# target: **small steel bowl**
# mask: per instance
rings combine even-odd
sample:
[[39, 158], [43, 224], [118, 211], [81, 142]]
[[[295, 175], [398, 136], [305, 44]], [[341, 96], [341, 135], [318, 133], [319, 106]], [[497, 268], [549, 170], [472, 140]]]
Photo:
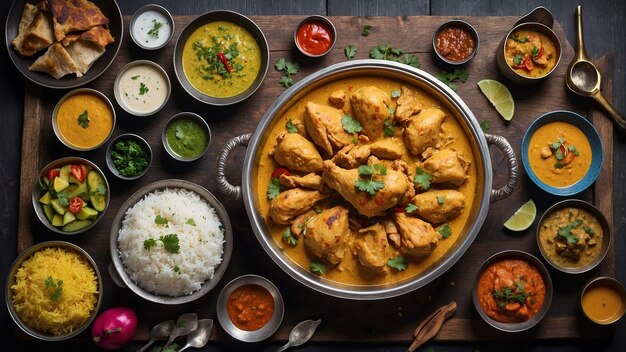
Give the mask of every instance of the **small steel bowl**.
[[[280, 292], [276, 286], [266, 278], [256, 275], [243, 275], [232, 280], [224, 287], [220, 293], [217, 304], [217, 314], [219, 323], [228, 334], [237, 339], [244, 342], [256, 342], [264, 340], [271, 336], [281, 325], [284, 313], [284, 303]], [[228, 299], [231, 293], [237, 288], [247, 284], [258, 285], [268, 290], [273, 297], [275, 306], [273, 314], [271, 318], [264, 326], [257, 330], [251, 331], [242, 330], [235, 326], [228, 315], [227, 308]]]
[[[479, 47], [479, 36], [477, 31], [472, 25], [465, 21], [457, 19], [447, 21], [442, 24], [434, 31], [433, 36], [432, 43], [433, 49], [438, 58], [447, 64], [457, 66], [462, 65], [468, 62], [475, 56], [478, 51]], [[437, 48], [437, 37], [441, 31], [451, 27], [458, 27], [470, 33], [474, 40], [475, 44], [473, 50], [469, 56], [462, 60], [457, 61], [449, 60], [445, 56], [441, 54]]]
[[[523, 166], [528, 176], [540, 189], [554, 195], [561, 196], [570, 196], [582, 192], [594, 183], [600, 172], [602, 167], [604, 157], [602, 141], [599, 134], [593, 125], [584, 117], [574, 112], [562, 110], [557, 110], [545, 114], [533, 121], [526, 131], [523, 138], [521, 150]], [[585, 135], [590, 144], [592, 153], [592, 160], [589, 169], [584, 177], [576, 183], [566, 187], [555, 187], [547, 184], [539, 179], [534, 172], [530, 164], [528, 153], [529, 153], [530, 141], [534, 133], [541, 127], [551, 122], [557, 121], [566, 122], [580, 129]]]
[[[130, 36], [135, 44], [141, 48], [147, 50], [157, 50], [162, 48], [170, 42], [173, 36], [175, 29], [174, 19], [170, 12], [162, 6], [155, 4], [148, 4], [141, 6], [133, 15], [129, 27]], [[162, 24], [164, 25], [159, 30], [169, 27], [169, 33], [163, 42], [154, 46], [147, 45], [146, 40], [147, 39], [141, 40], [138, 31], [142, 30], [141, 25], [143, 24], [137, 22], [140, 16], [149, 11], [154, 11], [162, 15], [167, 22]], [[148, 32], [151, 28], [143, 28], [143, 31]], [[153, 24], [147, 23], [148, 27]]]
[[[541, 23], [533, 22], [524, 22], [513, 27], [502, 40], [497, 49], [496, 56], [496, 63], [499, 70], [507, 79], [516, 84], [532, 84], [543, 80], [553, 72], [560, 63], [562, 47], [559, 38], [551, 28]], [[513, 69], [506, 61], [506, 41], [516, 30], [531, 30], [539, 32], [545, 35], [554, 43], [556, 52], [556, 61], [554, 67], [549, 72], [542, 76], [538, 77], [528, 77], [520, 74]]]
[[[616, 322], [623, 316], [626, 311], [626, 290], [620, 282], [613, 278], [605, 276], [602, 276], [591, 279], [584, 287], [581, 291], [580, 300], [580, 307], [584, 315], [593, 322], [600, 325], [608, 325]], [[621, 304], [612, 314], [604, 318], [594, 317], [585, 309], [585, 295], [595, 288], [598, 287], [606, 287], [614, 291], [615, 294], [619, 296]], [[590, 299], [590, 301], [599, 302], [596, 300]]]
[[[331, 21], [327, 18], [323, 16], [319, 15], [313, 15], [305, 18], [299, 22], [294, 31], [293, 38], [295, 44], [298, 49], [303, 55], [314, 58], [325, 56], [327, 54], [333, 49], [337, 40], [337, 31], [335, 27]], [[327, 29], [331, 32], [332, 38], [332, 42], [330, 46], [327, 50], [322, 53], [318, 54], [314, 54], [309, 52], [305, 50], [299, 42], [297, 36], [299, 31], [303, 25], [308, 23], [312, 23], [317, 22], [327, 27]]]
[[[551, 304], [553, 292], [553, 285], [548, 271], [541, 261], [534, 256], [526, 252], [517, 250], [506, 250], [495, 254], [490, 257], [483, 263], [478, 271], [472, 293], [473, 304], [481, 317], [486, 323], [499, 330], [512, 333], [525, 331], [537, 325], [545, 316]], [[517, 258], [525, 260], [536, 267], [540, 272], [544, 282], [545, 288], [545, 298], [542, 306], [538, 312], [528, 320], [520, 323], [505, 323], [497, 321], [488, 316], [479, 303], [478, 290], [478, 286], [480, 278], [489, 265], [503, 259], [510, 259]]]
[[[108, 181], [105, 175], [99, 167], [94, 163], [86, 159], [78, 157], [65, 157], [53, 161], [44, 167], [39, 173], [37, 177], [33, 182], [32, 199], [32, 203], [37, 217], [46, 228], [58, 234], [69, 235], [76, 235], [87, 231], [94, 227], [104, 216], [108, 208], [110, 201], [110, 189]], [[99, 213], [97, 217], [89, 226], [74, 232], [66, 232], [52, 225], [46, 216], [45, 212], [42, 205], [38, 200], [44, 195], [46, 191], [42, 185], [41, 181], [42, 177], [47, 175], [48, 171], [52, 169], [61, 167], [68, 164], [86, 164], [102, 176], [106, 186], [107, 198], [106, 205], [103, 211]]]
[[[135, 180], [141, 177], [146, 174], [152, 163], [152, 150], [149, 144], [145, 139], [138, 135], [130, 133], [125, 133], [127, 134], [122, 134], [113, 139], [109, 144], [106, 151], [106, 163], [108, 167], [112, 174], [123, 180]], [[131, 140], [136, 142], [143, 147], [147, 149], [149, 155], [149, 159], [147, 167], [139, 174], [135, 176], [129, 177], [121, 175], [116, 167], [113, 162], [112, 155], [111, 155], [117, 141]]]
[[[54, 133], [60, 142], [72, 150], [81, 151], [88, 151], [96, 149], [105, 144], [112, 134], [116, 123], [116, 114], [112, 103], [104, 94], [94, 89], [88, 88], [79, 88], [74, 90], [73, 90], [63, 96], [56, 105], [53, 111], [52, 118], [52, 125]], [[78, 147], [70, 143], [62, 134], [57, 123], [57, 114], [63, 102], [72, 96], [80, 93], [88, 93], [93, 94], [102, 99], [112, 112], [113, 119], [111, 129], [105, 139], [100, 143], [94, 146], [87, 148]]]
[[[208, 123], [200, 116], [194, 113], [190, 112], [180, 112], [169, 119], [166, 124], [162, 132], [162, 143], [165, 149], [170, 156], [176, 160], [183, 162], [187, 162], [194, 161], [202, 157], [207, 151], [211, 144], [211, 132]], [[202, 152], [196, 156], [188, 158], [183, 157], [177, 154], [170, 146], [167, 140], [167, 131], [170, 125], [174, 122], [180, 118], [189, 118], [193, 120], [199, 124], [204, 130], [207, 133], [208, 141], [206, 148]]]
[[[256, 92], [261, 85], [266, 75], [269, 68], [269, 46], [266, 37], [258, 25], [249, 18], [237, 12], [225, 10], [217, 10], [208, 12], [199, 16], [187, 24], [181, 33], [176, 43], [173, 56], [174, 71], [179, 82], [185, 91], [193, 98], [202, 103], [217, 106], [225, 106], [238, 103], [246, 99]], [[210, 96], [201, 92], [195, 88], [187, 78], [183, 68], [182, 58], [182, 54], [185, 44], [195, 30], [207, 24], [216, 21], [225, 21], [234, 23], [244, 28], [255, 38], [260, 50], [261, 62], [259, 72], [252, 85], [243, 92], [235, 96], [223, 98]]]
[[[160, 111], [168, 102], [171, 94], [172, 89], [171, 82], [165, 70], [161, 66], [154, 62], [147, 60], [136, 60], [125, 65], [117, 74], [114, 83], [114, 93], [115, 99], [120, 107], [125, 111], [132, 115], [141, 117], [153, 115]], [[154, 69], [162, 75], [164, 87], [167, 91], [165, 99], [157, 108], [147, 111], [139, 111], [130, 107], [124, 102], [120, 88], [120, 82], [125, 73], [130, 69], [141, 65], [145, 66], [149, 66]]]
[[[556, 269], [569, 274], [577, 274], [586, 272], [596, 267], [605, 257], [610, 247], [612, 240], [612, 235], [607, 221], [605, 217], [596, 207], [589, 203], [581, 200], [573, 199], [569, 199], [558, 202], [546, 210], [539, 220], [536, 235], [537, 244], [542, 255], [546, 261]], [[589, 212], [598, 220], [603, 232], [601, 249], [599, 254], [593, 262], [585, 266], [574, 268], [563, 266], [553, 261], [547, 254], [540, 238], [540, 231], [542, 224], [550, 215], [559, 210], [568, 207], [580, 208]]]
[[[140, 189], [130, 196], [120, 207], [112, 221], [109, 246], [112, 261], [107, 268], [112, 279], [117, 286], [130, 289], [138, 296], [150, 302], [167, 305], [177, 305], [196, 301], [215, 288], [226, 271], [232, 254], [233, 244], [233, 232], [229, 216], [225, 208], [213, 194], [203, 187], [190, 181], [175, 179], [167, 179], [154, 182]], [[200, 289], [187, 295], [173, 297], [164, 295], [158, 295], [145, 290], [134, 281], [127, 272], [118, 249], [118, 239], [120, 230], [128, 209], [144, 198], [147, 194], [166, 189], [184, 189], [196, 193], [214, 209], [216, 214], [219, 218], [224, 230], [224, 239], [222, 261], [215, 269], [213, 278], [206, 281], [201, 285]]]
[[[13, 263], [9, 272], [5, 286], [5, 292], [6, 304], [11, 317], [19, 328], [27, 334], [37, 339], [47, 341], [60, 341], [72, 338], [80, 334], [90, 325], [97, 315], [102, 303], [103, 291], [102, 277], [97, 265], [90, 255], [84, 250], [78, 246], [68, 242], [60, 241], [47, 241], [32, 246], [21, 253]], [[58, 247], [75, 252], [84, 257], [93, 268], [97, 278], [98, 292], [97, 302], [87, 321], [79, 328], [69, 333], [62, 335], [53, 335], [40, 332], [29, 326], [24, 323], [15, 309], [11, 301], [13, 294], [11, 288], [16, 282], [15, 278], [18, 270], [22, 265], [24, 261], [31, 257], [35, 252], [52, 247]]]

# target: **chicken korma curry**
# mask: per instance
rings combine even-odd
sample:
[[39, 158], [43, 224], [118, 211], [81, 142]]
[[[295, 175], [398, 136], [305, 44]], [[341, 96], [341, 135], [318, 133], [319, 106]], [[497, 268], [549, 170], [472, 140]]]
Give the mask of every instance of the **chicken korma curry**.
[[458, 121], [431, 96], [414, 87], [408, 87], [395, 80], [378, 77], [360, 77], [339, 80], [312, 91], [293, 104], [279, 119], [271, 131], [260, 155], [257, 183], [260, 210], [273, 237], [291, 259], [301, 266], [330, 280], [348, 284], [369, 285], [395, 282], [418, 274], [442, 257], [462, 234], [475, 198], [476, 168], [470, 143]]

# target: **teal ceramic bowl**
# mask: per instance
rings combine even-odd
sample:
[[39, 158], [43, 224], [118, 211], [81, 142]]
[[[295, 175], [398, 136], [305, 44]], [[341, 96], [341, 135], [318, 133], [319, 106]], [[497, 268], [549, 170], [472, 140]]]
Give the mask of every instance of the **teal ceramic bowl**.
[[[582, 192], [595, 182], [601, 170], [604, 158], [603, 147], [599, 134], [593, 125], [584, 117], [574, 112], [562, 110], [558, 110], [544, 114], [535, 120], [527, 130], [523, 138], [521, 150], [523, 166], [530, 179], [541, 189], [551, 194], [559, 196], [570, 196]], [[585, 135], [590, 144], [592, 153], [592, 160], [589, 168], [584, 177], [574, 184], [564, 187], [555, 187], [547, 184], [538, 178], [530, 166], [528, 153], [531, 139], [535, 132], [541, 127], [549, 123], [559, 121], [565, 122], [573, 125], [580, 129]]]

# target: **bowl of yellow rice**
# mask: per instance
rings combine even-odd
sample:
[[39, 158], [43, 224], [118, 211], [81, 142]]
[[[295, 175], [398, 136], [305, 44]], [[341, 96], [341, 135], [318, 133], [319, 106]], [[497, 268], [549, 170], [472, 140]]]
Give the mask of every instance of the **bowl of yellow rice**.
[[89, 326], [97, 314], [102, 300], [102, 282], [100, 273], [96, 264], [89, 254], [81, 248], [71, 243], [60, 241], [50, 241], [37, 244], [27, 249], [15, 260], [7, 277], [5, 292], [6, 301], [9, 312], [18, 327], [29, 335], [41, 340], [50, 341], [58, 341], [71, 338], [79, 334]]

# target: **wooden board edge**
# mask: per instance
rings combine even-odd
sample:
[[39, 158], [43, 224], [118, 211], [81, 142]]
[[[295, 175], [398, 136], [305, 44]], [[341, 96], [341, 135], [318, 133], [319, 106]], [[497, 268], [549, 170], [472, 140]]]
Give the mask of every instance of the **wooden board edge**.
[[[595, 103], [590, 105], [589, 115], [601, 138], [603, 144], [604, 154], [604, 164], [595, 183], [601, 187], [594, 187], [595, 191], [594, 196], [594, 203], [599, 210], [605, 215], [611, 232], [615, 237], [614, 227], [613, 186], [613, 122], [605, 112]], [[608, 101], [612, 101], [613, 95], [613, 54], [608, 53], [602, 56], [595, 61], [604, 78], [601, 87], [603, 94]], [[601, 273], [613, 276], [615, 272], [615, 241], [613, 241], [609, 249], [609, 252], [602, 263], [601, 268]]]
[[[44, 126], [44, 117], [42, 111], [41, 100], [38, 98], [37, 93], [27, 87], [25, 92], [24, 107], [24, 114], [22, 136], [22, 144], [20, 174], [20, 188], [18, 226], [17, 249], [18, 254], [34, 244], [34, 220], [32, 216], [32, 212], [28, 211], [31, 201], [32, 184], [39, 171], [40, 151], [40, 143], [32, 141], [40, 141]], [[23, 235], [24, 234], [29, 234], [29, 236]]]

